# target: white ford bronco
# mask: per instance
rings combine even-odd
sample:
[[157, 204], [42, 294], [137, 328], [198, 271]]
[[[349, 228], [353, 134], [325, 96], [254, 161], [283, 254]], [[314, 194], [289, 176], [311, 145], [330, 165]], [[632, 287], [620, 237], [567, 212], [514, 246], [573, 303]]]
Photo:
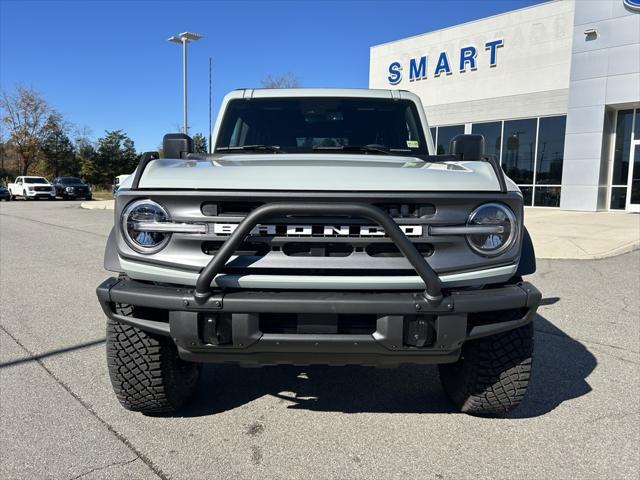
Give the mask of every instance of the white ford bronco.
[[479, 415], [501, 415], [520, 404], [529, 383], [533, 346], [533, 319], [542, 295], [521, 277], [535, 271], [535, 255], [523, 222], [523, 198], [517, 186], [504, 175], [495, 157], [485, 155], [482, 135], [459, 135], [451, 141], [449, 154], [437, 156], [419, 97], [405, 91], [367, 90], [284, 89], [233, 91], [225, 97], [213, 132], [213, 152], [194, 155], [191, 138], [183, 134], [165, 134], [162, 159], [155, 151], [144, 154], [134, 174], [125, 180], [116, 194], [115, 225], [106, 246], [105, 268], [118, 274], [100, 284], [96, 292], [107, 319], [107, 362], [115, 394], [126, 409], [148, 413], [177, 411], [194, 392], [203, 362], [230, 362], [246, 365], [296, 364], [361, 365], [437, 364], [445, 392], [461, 411]]

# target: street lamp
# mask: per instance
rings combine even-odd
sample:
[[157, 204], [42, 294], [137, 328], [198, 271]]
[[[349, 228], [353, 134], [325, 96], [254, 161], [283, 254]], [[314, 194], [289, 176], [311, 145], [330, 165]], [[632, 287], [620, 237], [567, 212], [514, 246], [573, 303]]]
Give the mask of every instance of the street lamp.
[[195, 41], [201, 39], [202, 35], [189, 32], [183, 32], [178, 35], [169, 37], [168, 41], [182, 45], [183, 55], [183, 89], [184, 129], [184, 133], [188, 134], [187, 104], [187, 44], [191, 41]]

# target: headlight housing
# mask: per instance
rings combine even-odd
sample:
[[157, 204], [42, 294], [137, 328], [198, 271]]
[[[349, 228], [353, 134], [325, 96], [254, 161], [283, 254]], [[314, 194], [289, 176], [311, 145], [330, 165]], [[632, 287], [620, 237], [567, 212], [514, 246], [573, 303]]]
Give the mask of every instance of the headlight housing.
[[143, 221], [145, 224], [154, 223], [163, 223], [170, 222], [170, 217], [166, 209], [157, 203], [148, 199], [134, 201], [129, 204], [122, 213], [121, 222], [121, 227], [124, 239], [131, 248], [136, 251], [143, 254], [153, 254], [163, 249], [169, 241], [171, 233], [152, 231], [145, 231], [140, 229], [140, 225]]
[[505, 205], [498, 203], [488, 203], [480, 206], [473, 211], [468, 218], [467, 225], [476, 227], [480, 226], [489, 227], [496, 227], [494, 232], [486, 232], [474, 234], [470, 234], [466, 236], [468, 244], [478, 254], [489, 257], [497, 256], [512, 246], [518, 237], [518, 227], [516, 217], [510, 208]]

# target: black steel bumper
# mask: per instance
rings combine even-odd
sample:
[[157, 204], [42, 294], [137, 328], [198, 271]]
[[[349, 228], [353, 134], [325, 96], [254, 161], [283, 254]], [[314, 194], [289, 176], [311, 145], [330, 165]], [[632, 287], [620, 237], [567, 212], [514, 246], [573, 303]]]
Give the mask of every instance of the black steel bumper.
[[[373, 293], [343, 292], [262, 292], [256, 291], [214, 292], [202, 303], [194, 301], [193, 289], [160, 286], [126, 279], [109, 278], [97, 288], [97, 294], [103, 309], [110, 318], [153, 333], [173, 337], [182, 358], [200, 362], [231, 362], [251, 365], [272, 364], [335, 364], [390, 365], [405, 363], [453, 363], [459, 358], [461, 345], [466, 341], [499, 333], [525, 325], [532, 320], [541, 299], [541, 294], [532, 284], [524, 283], [480, 290], [448, 292], [438, 305], [431, 303], [420, 293], [403, 292]], [[311, 333], [263, 333], [260, 328], [260, 317], [264, 315], [297, 314], [321, 317], [323, 316], [375, 315], [375, 331], [367, 334]], [[125, 316], [116, 314], [115, 304], [131, 304], [144, 315]], [[227, 341], [218, 342], [217, 337], [211, 334], [210, 328], [219, 328], [224, 318]], [[500, 311], [512, 311], [508, 320], [499, 321]], [[419, 340], [407, 342], [407, 328]]]

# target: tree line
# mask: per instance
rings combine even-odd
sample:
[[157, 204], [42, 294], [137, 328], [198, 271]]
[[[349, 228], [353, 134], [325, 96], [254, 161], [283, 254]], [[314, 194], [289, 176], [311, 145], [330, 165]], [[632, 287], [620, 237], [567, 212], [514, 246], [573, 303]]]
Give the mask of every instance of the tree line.
[[[94, 186], [108, 188], [116, 175], [133, 173], [141, 154], [137, 153], [134, 142], [122, 129], [107, 131], [98, 140], [92, 140], [88, 128], [79, 129], [70, 122], [45, 99], [38, 91], [31, 87], [17, 86], [12, 93], [2, 92], [0, 98], [0, 178], [28, 175], [35, 175], [48, 177], [65, 176], [79, 177]], [[277, 75], [269, 75], [261, 81], [263, 88], [293, 88], [301, 86], [298, 78], [292, 71]], [[195, 153], [204, 153], [208, 152], [206, 136], [197, 132], [193, 137]], [[164, 156], [159, 146], [160, 157]]]
[[[104, 135], [96, 140], [92, 140], [87, 129], [78, 129], [59, 112], [49, 104], [43, 96], [33, 88], [18, 86], [13, 93], [3, 92], [0, 97], [1, 121], [2, 128], [0, 138], [0, 178], [24, 175], [38, 175], [50, 178], [58, 176], [77, 176], [94, 186], [108, 188], [116, 175], [133, 173], [141, 155], [136, 152], [134, 141], [122, 130], [105, 131]], [[207, 139], [200, 133], [193, 135], [196, 150], [203, 153], [207, 151]]]

